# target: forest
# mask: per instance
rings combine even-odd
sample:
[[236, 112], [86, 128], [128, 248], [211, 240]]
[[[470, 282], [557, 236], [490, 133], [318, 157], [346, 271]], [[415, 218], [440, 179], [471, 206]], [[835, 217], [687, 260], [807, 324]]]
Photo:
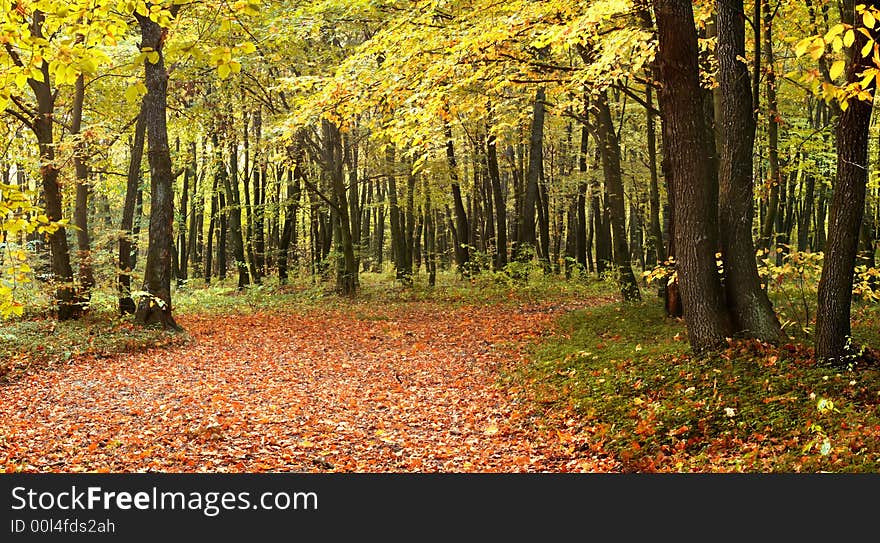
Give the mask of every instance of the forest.
[[877, 471], [880, 466], [880, 131], [872, 112], [880, 65], [880, 1], [678, 0], [235, 0], [0, 0], [0, 418], [0, 467], [9, 472], [252, 471], [550, 471]]

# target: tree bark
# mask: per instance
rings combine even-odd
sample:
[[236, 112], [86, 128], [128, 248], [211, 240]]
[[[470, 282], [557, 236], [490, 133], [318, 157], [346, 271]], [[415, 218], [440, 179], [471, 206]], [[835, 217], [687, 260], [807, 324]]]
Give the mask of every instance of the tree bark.
[[454, 250], [460, 274], [466, 276], [470, 274], [470, 248], [468, 244], [468, 239], [470, 228], [467, 214], [462, 197], [457, 163], [455, 154], [451, 127], [447, 124], [445, 128], [446, 144], [446, 154], [451, 182], [451, 187], [455, 212], [455, 224], [452, 230], [455, 246]]
[[717, 210], [707, 205], [712, 199], [705, 140], [706, 134], [705, 120], [702, 110], [702, 91], [699, 81], [698, 48], [691, 1], [682, 0], [653, 0], [656, 15], [659, 40], [658, 55], [658, 78], [662, 86], [659, 99], [663, 120], [664, 144], [674, 182], [675, 224], [676, 265], [690, 343], [695, 352], [711, 350], [723, 345], [731, 330], [715, 261], [717, 242], [716, 228]]
[[491, 185], [492, 195], [494, 202], [496, 246], [496, 252], [494, 263], [495, 270], [502, 270], [508, 264], [507, 241], [507, 217], [506, 202], [504, 197], [497, 155], [496, 136], [490, 132], [486, 140], [487, 168]]
[[74, 221], [76, 228], [79, 264], [79, 287], [76, 299], [81, 311], [85, 311], [89, 308], [91, 297], [91, 292], [95, 285], [95, 280], [93, 270], [89, 229], [89, 198], [91, 191], [85, 146], [81, 133], [85, 91], [84, 75], [80, 74], [76, 80], [70, 131], [72, 136], [77, 139], [74, 145], [74, 155], [73, 159], [76, 178], [76, 191]]
[[[854, 266], [858, 249], [859, 233], [865, 207], [866, 186], [868, 178], [868, 143], [872, 102], [852, 98], [840, 115], [837, 128], [838, 157], [836, 182], [831, 202], [824, 263], [818, 289], [818, 299], [815, 338], [815, 353], [818, 360], [843, 366], [855, 354], [851, 339], [850, 317]], [[874, 66], [871, 57], [863, 57], [859, 52], [869, 39], [861, 31], [855, 31], [856, 39], [851, 48], [852, 54], [846, 70], [846, 81], [850, 84], [859, 81], [861, 72]], [[872, 78], [865, 90], [873, 94], [877, 81]], [[845, 0], [849, 10], [854, 10], [854, 0]], [[875, 8], [880, 7], [880, 2], [875, 0], [867, 4]], [[872, 40], [878, 39], [878, 33], [869, 28]]]
[[621, 172], [620, 157], [620, 147], [614, 127], [610, 109], [604, 90], [595, 97], [595, 113], [597, 137], [603, 168], [607, 201], [610, 213], [611, 228], [613, 239], [613, 258], [618, 278], [621, 295], [627, 302], [641, 299], [639, 288], [631, 264], [631, 257], [627, 238], [624, 190]]
[[517, 259], [522, 261], [530, 256], [530, 251], [537, 250], [536, 227], [536, 214], [539, 196], [539, 188], [543, 159], [543, 136], [546, 96], [544, 87], [538, 87], [533, 105], [533, 112], [529, 142], [529, 150], [528, 167], [526, 176], [522, 215], [517, 247]]
[[134, 268], [133, 253], [136, 249], [134, 243], [134, 219], [139, 188], [141, 181], [141, 169], [144, 149], [146, 128], [144, 108], [143, 103], [136, 124], [131, 149], [123, 211], [120, 228], [121, 234], [119, 241], [118, 264], [119, 273], [117, 280], [117, 285], [119, 296], [119, 310], [121, 315], [134, 314], [136, 307], [131, 295], [131, 276]]
[[[43, 60], [38, 70], [42, 75], [41, 81], [29, 77], [27, 82], [35, 97], [37, 104], [37, 113], [30, 127], [38, 142], [40, 162], [40, 171], [47, 219], [53, 222], [60, 221], [63, 216], [62, 194], [58, 179], [59, 170], [55, 160], [56, 143], [54, 139], [54, 120], [56, 97], [49, 85], [50, 78], [48, 61]], [[65, 227], [58, 227], [49, 237], [51, 267], [55, 289], [53, 295], [57, 318], [61, 321], [75, 319], [80, 316], [81, 309], [76, 299], [73, 283], [73, 275]], [[42, 27], [45, 18], [42, 12], [35, 10], [31, 27], [32, 34], [39, 38], [43, 38]]]
[[742, 0], [717, 0], [718, 38], [717, 52], [721, 115], [718, 120], [721, 140], [719, 178], [719, 222], [726, 295], [736, 333], [767, 342], [778, 342], [782, 337], [780, 325], [758, 275], [752, 237], [754, 185], [752, 179], [752, 156], [756, 129], [752, 108], [748, 69], [741, 59], [745, 58], [745, 25]]
[[172, 315], [171, 282], [171, 253], [173, 249], [173, 176], [166, 120], [168, 74], [164, 62], [163, 51], [164, 31], [160, 26], [147, 17], [136, 15], [141, 29], [141, 48], [150, 48], [159, 55], [156, 63], [145, 61], [145, 80], [147, 89], [143, 110], [147, 130], [148, 156], [151, 178], [151, 206], [147, 255], [143, 289], [150, 295], [140, 298], [135, 316], [137, 322], [144, 324], [159, 323], [166, 329], [179, 329]]

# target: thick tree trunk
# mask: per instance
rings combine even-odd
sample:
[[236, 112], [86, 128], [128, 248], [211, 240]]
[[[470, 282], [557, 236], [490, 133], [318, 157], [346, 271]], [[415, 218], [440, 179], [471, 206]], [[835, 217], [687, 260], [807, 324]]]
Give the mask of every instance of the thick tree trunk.
[[758, 275], [752, 237], [754, 185], [752, 179], [752, 157], [756, 127], [753, 116], [748, 69], [741, 59], [745, 58], [745, 25], [742, 0], [718, 0], [718, 45], [716, 50], [719, 65], [718, 74], [721, 115], [718, 121], [721, 139], [719, 180], [719, 222], [726, 295], [736, 333], [767, 342], [775, 342], [783, 338], [780, 325]]
[[[840, 116], [837, 129], [838, 157], [836, 181], [831, 203], [824, 263], [818, 290], [818, 299], [815, 343], [816, 359], [843, 366], [856, 351], [851, 343], [851, 328], [850, 317], [854, 266], [858, 248], [859, 234], [865, 206], [866, 187], [868, 176], [868, 142], [872, 102], [852, 98]], [[861, 72], [874, 66], [871, 57], [863, 57], [859, 52], [869, 39], [858, 30], [851, 50], [853, 54], [847, 68], [846, 79], [849, 84], [859, 81]], [[864, 89], [873, 94], [876, 84], [873, 78]], [[854, 0], [844, 2], [851, 11], [854, 7]], [[880, 7], [880, 3], [876, 0], [867, 4], [875, 8]], [[871, 38], [876, 40], [878, 33], [870, 29]]]
[[717, 209], [706, 204], [713, 201], [705, 142], [706, 133], [705, 120], [702, 110], [702, 91], [699, 80], [698, 47], [691, 2], [683, 0], [653, 0], [656, 15], [659, 40], [658, 57], [658, 78], [662, 86], [659, 99], [663, 120], [664, 144], [674, 182], [672, 187], [675, 206], [674, 227], [677, 271], [691, 346], [697, 353], [713, 349], [724, 344], [731, 330], [720, 282], [715, 263]]
[[143, 289], [150, 295], [140, 298], [135, 316], [136, 321], [143, 324], [160, 323], [165, 329], [180, 329], [172, 317], [171, 282], [171, 255], [173, 248], [173, 176], [166, 121], [166, 109], [168, 76], [162, 51], [164, 35], [163, 29], [147, 17], [136, 15], [141, 28], [141, 48], [150, 48], [160, 56], [155, 63], [145, 61], [145, 80], [147, 89], [143, 110], [147, 131], [148, 151], [151, 179], [151, 207], [149, 229], [149, 239]]

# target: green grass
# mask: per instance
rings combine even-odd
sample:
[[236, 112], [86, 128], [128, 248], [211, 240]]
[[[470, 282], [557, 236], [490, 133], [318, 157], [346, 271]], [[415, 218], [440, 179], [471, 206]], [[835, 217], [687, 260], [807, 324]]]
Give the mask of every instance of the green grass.
[[134, 325], [130, 317], [123, 319], [108, 311], [93, 311], [77, 321], [58, 322], [51, 318], [46, 317], [6, 322], [0, 326], [0, 382], [13, 379], [30, 369], [40, 368], [65, 363], [83, 355], [105, 357], [120, 353], [141, 351], [152, 347], [163, 347], [180, 344], [188, 340], [187, 334], [167, 332], [153, 326], [145, 327]]
[[748, 343], [734, 343], [725, 352], [707, 357], [690, 356], [683, 323], [665, 317], [657, 300], [636, 304], [613, 304], [575, 312], [563, 318], [558, 336], [535, 348], [535, 362], [511, 377], [533, 393], [532, 400], [543, 406], [547, 416], [574, 416], [586, 441], [595, 449], [618, 458], [627, 471], [880, 471], [880, 373], [877, 368], [861, 368], [845, 371], [813, 365], [807, 350], [792, 344], [778, 348]]

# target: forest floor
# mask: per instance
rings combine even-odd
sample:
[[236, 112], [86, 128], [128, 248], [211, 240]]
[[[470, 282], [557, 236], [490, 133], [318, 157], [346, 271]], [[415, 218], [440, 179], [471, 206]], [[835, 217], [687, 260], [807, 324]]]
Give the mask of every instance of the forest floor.
[[[226, 285], [187, 287], [177, 292], [176, 318], [186, 331], [179, 334], [139, 327], [112, 315], [113, 295], [94, 296], [96, 310], [78, 322], [58, 323], [37, 312], [0, 330], [0, 471], [59, 472], [262, 472], [880, 472], [880, 367], [876, 354], [839, 369], [815, 364], [807, 337], [794, 337], [778, 347], [734, 340], [723, 352], [697, 358], [690, 353], [683, 321], [664, 316], [661, 303], [646, 290], [643, 303], [618, 303], [612, 283], [535, 278], [518, 285], [490, 275], [467, 281], [448, 274], [434, 290], [419, 284], [405, 289], [386, 276], [368, 274], [355, 301], [334, 296], [323, 284], [252, 288], [240, 293]], [[854, 332], [862, 345], [880, 346], [880, 304], [861, 304], [854, 309]]]
[[602, 452], [574, 449], [561, 437], [565, 422], [542, 419], [528, 402], [519, 402], [498, 379], [523, 361], [530, 345], [551, 331], [555, 319], [566, 311], [611, 301], [607, 296], [545, 303], [509, 301], [483, 304], [416, 301], [301, 307], [292, 310], [249, 308], [230, 314], [181, 314], [178, 319], [187, 335], [143, 352], [111, 354], [99, 350], [61, 357], [53, 364], [32, 367], [0, 386], [0, 466], [9, 471], [74, 472], [84, 471], [241, 472], [277, 471], [414, 472], [610, 471], [617, 463]]

